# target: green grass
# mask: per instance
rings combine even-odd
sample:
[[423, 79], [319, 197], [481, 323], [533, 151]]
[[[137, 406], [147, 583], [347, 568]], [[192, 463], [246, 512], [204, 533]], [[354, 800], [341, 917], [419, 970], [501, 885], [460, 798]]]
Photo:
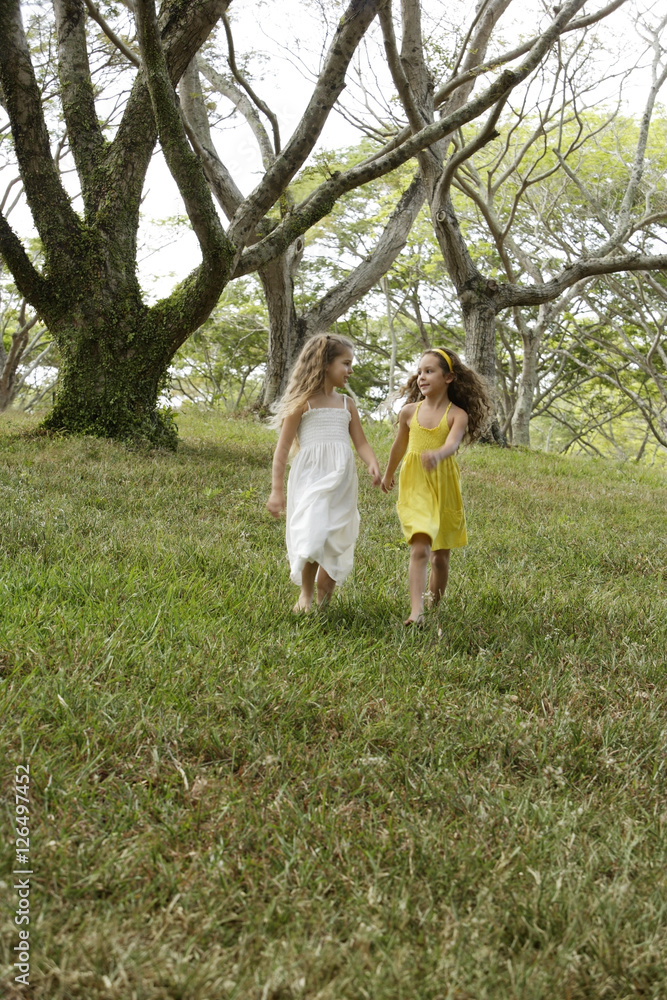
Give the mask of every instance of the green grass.
[[[476, 447], [460, 459], [471, 544], [453, 555], [448, 599], [423, 632], [407, 632], [407, 555], [391, 500], [372, 490], [360, 473], [362, 526], [354, 574], [327, 613], [293, 619], [282, 526], [264, 511], [274, 436], [256, 422], [183, 414], [177, 454], [141, 454], [100, 440], [33, 437], [16, 417], [0, 423], [0, 755], [6, 800], [0, 889], [3, 996], [14, 996], [13, 781], [15, 764], [31, 761], [31, 993], [38, 1000], [251, 1000], [501, 1000], [667, 998], [666, 592], [667, 480], [629, 465]], [[391, 432], [374, 428], [375, 446], [386, 461]]]

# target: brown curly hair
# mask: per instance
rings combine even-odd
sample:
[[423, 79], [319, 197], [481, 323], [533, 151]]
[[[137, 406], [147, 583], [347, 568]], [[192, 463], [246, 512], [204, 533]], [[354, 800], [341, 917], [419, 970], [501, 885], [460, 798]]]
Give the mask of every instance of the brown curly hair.
[[[451, 360], [454, 379], [448, 384], [448, 395], [450, 400], [468, 414], [468, 425], [463, 441], [467, 444], [471, 444], [478, 440], [490, 422], [493, 411], [491, 391], [486, 380], [471, 368], [465, 365], [454, 351], [448, 348], [438, 348], [446, 353]], [[405, 396], [404, 404], [418, 402], [424, 398], [417, 385], [418, 375], [411, 376], [401, 390], [400, 396]], [[422, 352], [433, 356], [438, 362], [444, 375], [450, 375], [450, 370], [444, 357], [433, 349]]]
[[309, 338], [300, 353], [291, 372], [285, 391], [273, 408], [275, 414], [270, 424], [277, 430], [289, 414], [301, 409], [309, 398], [323, 390], [325, 381], [326, 368], [344, 351], [349, 350], [354, 354], [354, 344], [347, 338], [338, 334], [320, 334]]

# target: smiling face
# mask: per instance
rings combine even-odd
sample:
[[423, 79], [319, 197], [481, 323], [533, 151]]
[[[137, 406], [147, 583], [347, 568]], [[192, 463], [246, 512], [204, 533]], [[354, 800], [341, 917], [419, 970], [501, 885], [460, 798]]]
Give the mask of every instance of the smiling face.
[[349, 349], [345, 348], [326, 368], [326, 376], [334, 388], [344, 388], [353, 371], [353, 365], [354, 357], [353, 352]]
[[449, 372], [445, 373], [437, 355], [427, 351], [421, 358], [417, 372], [417, 384], [419, 389], [424, 397], [435, 396], [445, 391], [448, 385], [453, 379], [453, 374]]

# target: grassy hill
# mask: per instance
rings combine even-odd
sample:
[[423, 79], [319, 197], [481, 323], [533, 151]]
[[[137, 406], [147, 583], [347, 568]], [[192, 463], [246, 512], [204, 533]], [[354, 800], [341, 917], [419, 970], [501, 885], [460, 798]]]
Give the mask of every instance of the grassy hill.
[[[476, 447], [460, 458], [471, 545], [453, 556], [448, 599], [420, 633], [399, 624], [407, 612], [407, 556], [391, 499], [372, 489], [360, 470], [362, 527], [354, 574], [326, 613], [294, 618], [281, 525], [264, 512], [274, 435], [256, 423], [213, 416], [183, 416], [178, 454], [140, 454], [100, 440], [27, 437], [21, 421], [0, 422], [0, 756], [7, 805], [2, 842], [2, 996], [11, 996], [17, 936], [13, 816], [15, 766], [30, 761], [31, 997], [41, 1000], [251, 1000], [422, 1000], [660, 999], [667, 996], [667, 722], [665, 682], [667, 655], [667, 479], [632, 466]], [[392, 432], [375, 427], [375, 447], [385, 461]]]

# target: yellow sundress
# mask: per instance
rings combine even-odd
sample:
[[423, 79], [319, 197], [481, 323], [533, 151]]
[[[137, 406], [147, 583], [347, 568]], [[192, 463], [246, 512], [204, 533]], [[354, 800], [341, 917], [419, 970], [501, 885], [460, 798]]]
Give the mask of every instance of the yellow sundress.
[[397, 510], [406, 541], [410, 542], [415, 533], [423, 533], [430, 537], [432, 550], [457, 548], [467, 545], [467, 532], [461, 492], [459, 468], [455, 456], [450, 456], [442, 461], [432, 470], [425, 470], [421, 462], [421, 452], [442, 448], [446, 441], [449, 431], [447, 415], [451, 406], [450, 402], [439, 424], [433, 429], [421, 427], [418, 418], [421, 402], [417, 406], [409, 426], [409, 438], [408, 447], [402, 461], [399, 479], [399, 494]]

